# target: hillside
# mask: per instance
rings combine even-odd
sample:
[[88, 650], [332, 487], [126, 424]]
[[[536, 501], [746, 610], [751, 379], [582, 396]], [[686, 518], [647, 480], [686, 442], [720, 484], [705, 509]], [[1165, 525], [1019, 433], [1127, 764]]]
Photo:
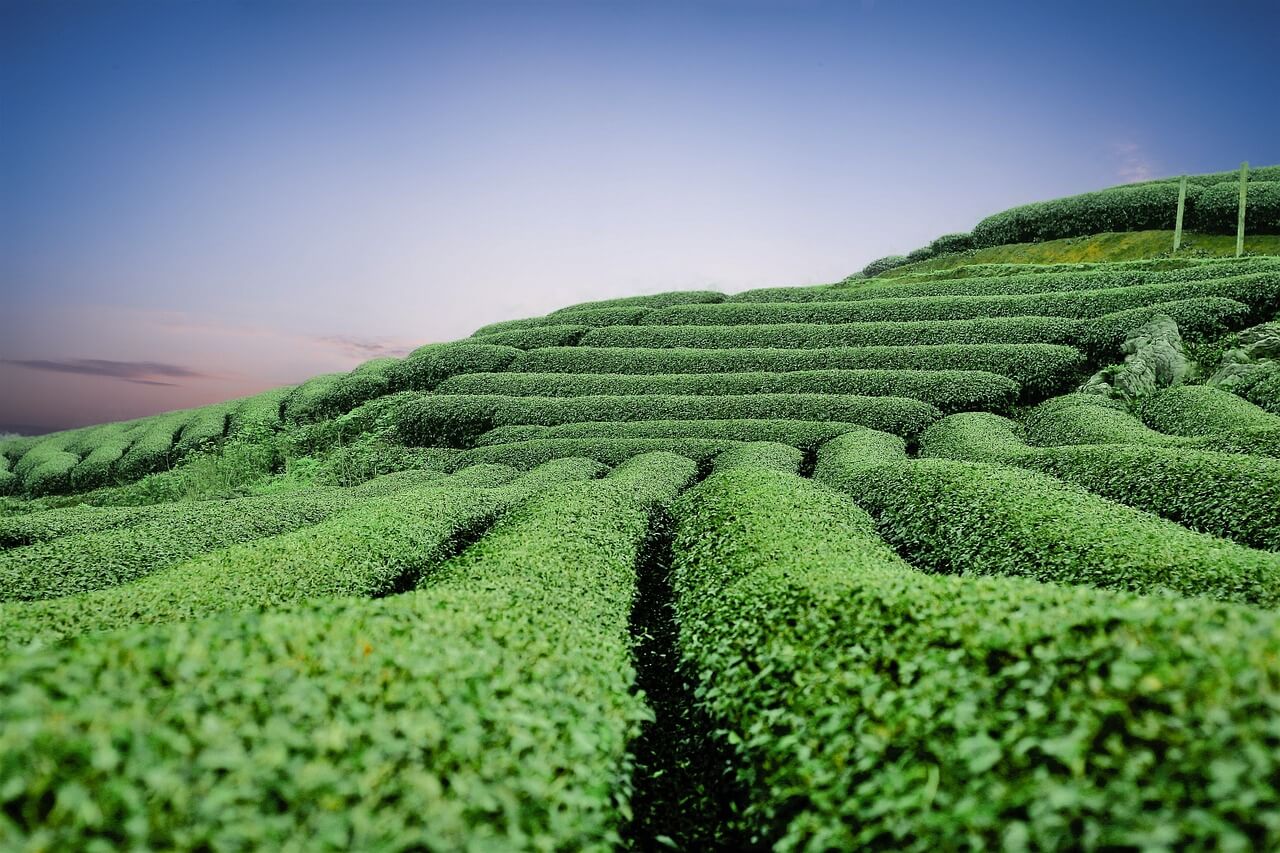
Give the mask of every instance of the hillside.
[[[1280, 840], [1280, 231], [1265, 219], [1270, 172], [1258, 170], [1260, 223], [1249, 257], [1219, 257], [1221, 237], [1191, 234], [1177, 257], [1155, 249], [1172, 235], [1103, 218], [1090, 234], [972, 248], [829, 286], [662, 293], [571, 306], [243, 400], [0, 444], [0, 800], [0, 846], [6, 849], [165, 848], [521, 849], [1182, 848], [1269, 849]], [[1204, 176], [1201, 215], [1210, 210], [1219, 176]]]

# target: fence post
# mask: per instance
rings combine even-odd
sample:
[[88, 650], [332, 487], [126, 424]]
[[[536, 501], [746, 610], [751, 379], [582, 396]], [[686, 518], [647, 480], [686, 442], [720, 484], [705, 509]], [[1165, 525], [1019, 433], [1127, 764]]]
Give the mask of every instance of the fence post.
[[1186, 193], [1187, 181], [1187, 176], [1183, 175], [1180, 182], [1176, 218], [1173, 252], [1176, 252], [1180, 246], [1183, 225]]
[[1240, 179], [1237, 236], [1236, 257], [1242, 256], [1244, 244], [1246, 201], [1248, 173], [1248, 164], [1246, 160], [1242, 165]]

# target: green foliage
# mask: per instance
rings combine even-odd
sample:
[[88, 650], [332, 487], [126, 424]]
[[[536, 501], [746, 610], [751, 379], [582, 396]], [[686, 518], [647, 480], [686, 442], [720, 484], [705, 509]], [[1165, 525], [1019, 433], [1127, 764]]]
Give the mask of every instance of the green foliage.
[[687, 395], [826, 394], [909, 397], [936, 406], [944, 412], [980, 408], [1006, 411], [1017, 398], [1021, 387], [1010, 379], [990, 373], [971, 370], [814, 370], [785, 372], [763, 371], [736, 373], [613, 374], [527, 373], [480, 374], [455, 376], [437, 388], [440, 394], [570, 397], [609, 395]]
[[1164, 433], [1187, 436], [1202, 436], [1237, 433], [1250, 430], [1280, 430], [1280, 418], [1229, 392], [1206, 386], [1183, 386], [1169, 389], [1142, 402], [1139, 414], [1148, 425]]
[[[1107, 232], [1138, 231], [1156, 229], [1172, 229], [1175, 224], [1179, 188], [1177, 182], [1131, 185], [1020, 206], [983, 219], [973, 229], [974, 246], [981, 247], [1049, 240]], [[1193, 217], [1201, 191], [1197, 185], [1187, 187], [1186, 204]]]
[[0, 553], [0, 601], [43, 599], [99, 589], [130, 581], [205, 552], [314, 524], [349, 506], [352, 498], [338, 490], [314, 490], [303, 495], [248, 497], [225, 501], [198, 501], [150, 507], [137, 522], [123, 528], [69, 535]]
[[591, 327], [581, 325], [548, 325], [529, 328], [521, 328], [481, 335], [474, 335], [470, 340], [479, 343], [514, 347], [522, 350], [526, 350], [555, 346], [574, 346]]
[[862, 276], [868, 278], [873, 277], [881, 273], [910, 262], [907, 257], [899, 255], [890, 255], [875, 260], [867, 264], [861, 271]]
[[228, 435], [234, 436], [246, 430], [258, 430], [279, 427], [281, 420], [281, 410], [284, 402], [294, 390], [293, 385], [274, 389], [237, 401], [230, 417]]
[[1229, 298], [1243, 303], [1260, 312], [1280, 307], [1280, 277], [1274, 271], [1198, 281], [1146, 284], [1088, 290], [984, 296], [898, 297], [802, 303], [723, 303], [712, 305], [681, 305], [655, 311], [645, 320], [648, 325], [752, 325], [786, 323], [842, 323], [895, 322], [1036, 316], [1085, 319], [1169, 301], [1207, 297]]
[[1032, 448], [1022, 441], [1016, 424], [995, 414], [973, 412], [949, 416], [933, 424], [920, 438], [921, 456], [1005, 464], [1039, 471], [1112, 500], [1171, 519], [1191, 529], [1232, 540], [1251, 547], [1280, 551], [1280, 461], [1194, 449], [1139, 445], [1085, 445]]
[[827, 439], [862, 428], [853, 423], [834, 421], [727, 419], [702, 419], [695, 420], [612, 421], [569, 423], [552, 426], [515, 425], [496, 428], [483, 434], [477, 441], [478, 446], [504, 444], [540, 439], [582, 439], [586, 438], [647, 439], [706, 439], [726, 441], [762, 441], [785, 444], [807, 451], [812, 450]]
[[733, 349], [563, 347], [526, 352], [511, 365], [512, 371], [533, 373], [718, 374], [763, 371], [777, 372], [836, 370], [942, 371], [959, 369], [988, 372], [1005, 376], [1020, 384], [1026, 394], [1040, 394], [1056, 389], [1082, 372], [1084, 357], [1072, 347], [1048, 344], [947, 344], [930, 346], [839, 347], [808, 349], [785, 349], [746, 347]]
[[608, 480], [554, 490], [510, 515], [481, 542], [435, 574], [429, 590], [370, 601], [339, 599], [290, 612], [240, 613], [194, 622], [142, 627], [7, 657], [0, 683], [0, 789], [6, 790], [6, 843], [46, 847], [448, 849], [471, 847], [596, 850], [616, 845], [627, 802], [628, 744], [648, 713], [634, 689], [627, 621], [650, 513], [689, 480], [693, 463], [669, 456], [638, 463]]
[[614, 307], [612, 308], [582, 309], [560, 312], [542, 317], [511, 320], [490, 324], [477, 330], [472, 337], [484, 337], [501, 332], [530, 329], [543, 326], [577, 325], [591, 327], [632, 324], [639, 322], [650, 313], [651, 309], [646, 307]]
[[717, 473], [743, 467], [772, 470], [792, 474], [799, 473], [804, 461], [804, 454], [799, 450], [789, 445], [776, 442], [760, 441], [752, 441], [723, 451], [713, 458], [712, 472]]
[[674, 576], [683, 671], [699, 677], [698, 699], [737, 756], [731, 770], [750, 794], [743, 827], [759, 846], [781, 850], [892, 849], [929, 851], [959, 847], [1025, 849], [1159, 847], [1245, 849], [1280, 844], [1273, 722], [1280, 708], [1275, 687], [1280, 681], [1280, 624], [1273, 614], [1197, 600], [1146, 598], [1004, 578], [944, 578], [913, 571], [883, 546], [867, 517], [839, 495], [790, 475], [740, 468], [709, 479], [678, 502]]
[[972, 250], [975, 246], [973, 235], [968, 232], [941, 235], [929, 244], [929, 256], [935, 256], [967, 252]]
[[153, 472], [167, 469], [171, 466], [174, 441], [189, 416], [188, 412], [172, 412], [146, 419], [147, 427], [134, 441], [128, 450], [112, 468], [113, 475], [120, 481], [126, 482], [133, 481]]
[[659, 308], [677, 304], [712, 303], [724, 301], [726, 295], [716, 291], [703, 290], [699, 291], [675, 291], [649, 295], [642, 295], [603, 300], [573, 305], [553, 311], [549, 316], [578, 313], [584, 310], [592, 310], [622, 308]]
[[[1199, 197], [1193, 217], [1193, 227], [1198, 230], [1214, 233], [1236, 233], [1238, 225], [1239, 181], [1221, 182], [1204, 188]], [[1247, 187], [1245, 230], [1247, 234], [1280, 234], [1280, 180], [1266, 181], [1251, 179]]]
[[174, 459], [181, 459], [189, 454], [209, 447], [222, 440], [228, 431], [232, 414], [238, 405], [234, 403], [224, 403], [200, 408], [193, 411], [183, 425], [174, 445]]
[[1262, 365], [1250, 373], [1250, 375], [1235, 386], [1234, 392], [1248, 401], [1274, 415], [1280, 416], [1280, 361], [1271, 361]]
[[430, 344], [415, 350], [389, 370], [391, 384], [397, 390], [431, 390], [443, 380], [455, 374], [500, 371], [507, 367], [520, 351], [513, 347], [488, 344], [459, 342], [455, 343]]
[[879, 533], [919, 567], [931, 571], [969, 575], [1011, 575], [1061, 583], [1084, 584], [1148, 594], [1178, 593], [1267, 606], [1280, 605], [1280, 555], [1259, 551], [1199, 533], [1064, 484], [1048, 475], [1001, 465], [934, 459], [907, 460], [879, 446], [869, 448], [860, 435], [837, 438], [820, 448], [815, 475], [822, 482], [845, 490], [876, 518]]
[[591, 459], [610, 466], [619, 465], [639, 455], [657, 452], [669, 452], [702, 463], [742, 443], [737, 441], [688, 438], [551, 438], [520, 441], [476, 447], [466, 451], [461, 456], [462, 465], [484, 463], [509, 465], [522, 470], [542, 465], [552, 460], [570, 456]]
[[584, 460], [565, 459], [554, 461], [510, 484], [517, 472], [500, 466], [477, 466], [448, 477], [438, 474], [424, 479], [420, 471], [412, 478], [393, 475], [352, 491], [352, 497], [368, 498], [310, 527], [216, 551], [144, 577], [136, 582], [52, 600], [0, 603], [0, 645], [11, 649], [37, 641], [47, 643], [90, 632], [124, 628], [137, 623], [154, 623], [199, 618], [219, 611], [264, 609], [322, 596], [381, 596], [410, 589], [428, 572], [486, 529], [505, 511], [533, 493], [559, 484], [592, 479], [600, 473], [600, 465]]
[[651, 395], [559, 398], [545, 397], [509, 397], [489, 395], [429, 395], [405, 402], [397, 411], [399, 435], [406, 445], [470, 447], [480, 435], [495, 427], [520, 424], [547, 426], [588, 421], [693, 420], [706, 418], [817, 420], [827, 418], [864, 425], [912, 437], [941, 415], [935, 407], [907, 398], [809, 394], [758, 394], [752, 395], [697, 396]]

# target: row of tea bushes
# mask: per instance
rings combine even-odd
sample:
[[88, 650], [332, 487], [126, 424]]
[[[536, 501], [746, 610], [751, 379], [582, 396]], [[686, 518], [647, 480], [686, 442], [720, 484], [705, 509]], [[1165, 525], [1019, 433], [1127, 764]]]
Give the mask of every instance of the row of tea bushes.
[[755, 845], [779, 850], [1124, 847], [1148, 845], [1253, 849], [1280, 844], [1280, 764], [1271, 723], [1280, 712], [1275, 685], [1280, 679], [1280, 622], [1270, 613], [1193, 599], [1142, 597], [1009, 578], [959, 578], [925, 574], [905, 565], [877, 536], [871, 519], [844, 496], [789, 474], [741, 468], [711, 477], [678, 502], [673, 577], [683, 671], [700, 676], [697, 698], [736, 757], [730, 770], [748, 795], [740, 832]]
[[1177, 593], [1272, 607], [1280, 604], [1280, 555], [1259, 551], [1201, 533], [1105, 499], [1041, 473], [1002, 465], [935, 459], [906, 459], [900, 439], [885, 435], [850, 434], [830, 441], [819, 450], [815, 478], [846, 491], [877, 520], [880, 533], [919, 567], [947, 574], [1024, 576], [1043, 581], [1084, 584], [1145, 594]]

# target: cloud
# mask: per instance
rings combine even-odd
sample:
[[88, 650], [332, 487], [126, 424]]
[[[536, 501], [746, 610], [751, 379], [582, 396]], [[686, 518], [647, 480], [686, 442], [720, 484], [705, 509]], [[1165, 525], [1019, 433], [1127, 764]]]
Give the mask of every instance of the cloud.
[[1155, 168], [1139, 145], [1133, 142], [1121, 142], [1114, 145], [1114, 152], [1119, 161], [1117, 168], [1117, 176], [1122, 182], [1129, 183], [1140, 182], [1150, 180], [1155, 177]]
[[176, 387], [178, 383], [164, 380], [175, 379], [213, 379], [218, 377], [178, 365], [161, 362], [144, 361], [140, 362], [98, 359], [2, 359], [3, 363], [35, 370], [117, 379], [135, 384], [154, 386]]
[[338, 350], [350, 356], [367, 359], [385, 357], [402, 357], [415, 349], [417, 345], [409, 345], [382, 338], [364, 338], [342, 335], [327, 335], [314, 338], [318, 343]]

